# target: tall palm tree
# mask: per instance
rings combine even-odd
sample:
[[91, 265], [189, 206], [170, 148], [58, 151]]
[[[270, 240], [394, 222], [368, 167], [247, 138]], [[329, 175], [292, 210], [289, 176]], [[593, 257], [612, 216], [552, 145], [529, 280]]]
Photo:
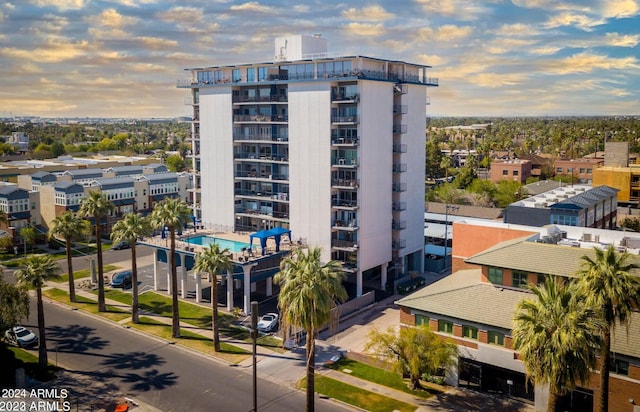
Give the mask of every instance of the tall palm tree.
[[40, 344], [39, 342], [39, 367], [44, 370], [48, 364], [45, 330], [45, 325], [44, 308], [42, 298], [42, 288], [48, 280], [52, 280], [59, 279], [59, 273], [60, 269], [49, 255], [33, 255], [26, 260], [25, 267], [16, 271], [15, 276], [19, 284], [28, 287], [35, 288], [37, 296], [37, 314]]
[[99, 191], [92, 191], [82, 202], [79, 212], [80, 216], [91, 217], [94, 219], [97, 253], [98, 279], [98, 310], [105, 313], [106, 309], [104, 287], [103, 256], [102, 252], [101, 225], [101, 219], [111, 212], [114, 208], [114, 204], [107, 199], [106, 195]]
[[88, 221], [87, 221], [71, 211], [67, 211], [51, 221], [48, 237], [61, 237], [65, 242], [66, 256], [67, 260], [68, 278], [69, 297], [71, 302], [76, 302], [74, 275], [72, 261], [72, 241], [90, 230]]
[[229, 249], [221, 249], [219, 244], [215, 243], [211, 243], [210, 245], [197, 255], [194, 270], [198, 272], [204, 272], [212, 275], [211, 295], [212, 315], [212, 323], [214, 346], [216, 352], [220, 352], [220, 345], [218, 321], [218, 308], [217, 285], [217, 274], [230, 270], [233, 266], [231, 254]]
[[600, 411], [604, 412], [608, 411], [609, 385], [609, 370], [611, 359], [611, 337], [615, 330], [616, 324], [624, 325], [628, 328], [631, 314], [635, 308], [640, 307], [640, 277], [629, 274], [632, 269], [639, 268], [636, 264], [626, 262], [630, 258], [628, 253], [618, 253], [612, 244], [605, 250], [594, 248], [594, 256], [585, 255], [581, 259], [581, 268], [578, 272], [581, 291], [589, 303], [598, 309], [605, 325], [602, 330], [602, 346], [600, 352], [600, 395], [599, 399]]
[[114, 242], [126, 241], [130, 245], [131, 249], [132, 283], [132, 323], [139, 323], [138, 298], [138, 287], [136, 249], [137, 238], [147, 236], [152, 232], [150, 220], [137, 213], [128, 213], [119, 221], [115, 223], [112, 229], [111, 237]]
[[292, 327], [302, 328], [306, 332], [307, 404], [306, 410], [310, 412], [314, 411], [314, 374], [315, 352], [315, 339], [318, 332], [331, 321], [336, 321], [331, 317], [337, 312], [332, 310], [339, 302], [343, 302], [349, 297], [342, 283], [345, 275], [339, 262], [333, 260], [326, 263], [321, 263], [321, 249], [316, 247], [307, 250], [298, 248], [292, 250], [291, 254], [281, 262], [281, 270], [274, 278], [275, 282], [281, 285], [278, 303], [285, 331]]
[[155, 205], [151, 215], [151, 225], [156, 228], [168, 228], [170, 239], [170, 250], [168, 259], [170, 267], [171, 273], [172, 311], [172, 336], [175, 338], [180, 337], [179, 311], [178, 304], [177, 272], [175, 254], [175, 239], [176, 231], [185, 225], [190, 220], [191, 212], [187, 204], [179, 199], [166, 198]]
[[555, 412], [558, 397], [575, 387], [577, 382], [588, 382], [590, 375], [590, 369], [596, 365], [596, 354], [599, 347], [601, 322], [597, 319], [595, 309], [587, 304], [580, 296], [576, 283], [565, 284], [560, 278], [548, 278], [544, 284], [532, 288], [535, 298], [528, 298], [519, 302], [514, 319], [512, 332], [514, 348], [520, 352], [528, 379], [536, 383], [549, 384], [548, 412]]

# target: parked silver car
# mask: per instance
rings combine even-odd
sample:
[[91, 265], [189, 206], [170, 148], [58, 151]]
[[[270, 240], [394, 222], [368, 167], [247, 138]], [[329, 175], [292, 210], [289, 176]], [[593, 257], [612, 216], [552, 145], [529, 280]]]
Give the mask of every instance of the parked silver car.
[[37, 345], [39, 341], [38, 337], [35, 333], [28, 329], [22, 326], [15, 326], [5, 332], [5, 339], [9, 344], [20, 347], [32, 347]]

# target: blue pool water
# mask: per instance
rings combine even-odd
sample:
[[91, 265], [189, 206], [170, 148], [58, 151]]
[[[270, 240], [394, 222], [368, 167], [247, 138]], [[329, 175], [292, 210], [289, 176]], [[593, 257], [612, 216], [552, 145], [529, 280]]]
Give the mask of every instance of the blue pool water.
[[188, 243], [202, 246], [206, 246], [212, 243], [217, 243], [223, 249], [228, 249], [232, 252], [237, 253], [242, 251], [242, 248], [249, 248], [250, 246], [248, 243], [218, 238], [210, 236], [202, 235], [203, 236], [191, 237], [188, 239]]

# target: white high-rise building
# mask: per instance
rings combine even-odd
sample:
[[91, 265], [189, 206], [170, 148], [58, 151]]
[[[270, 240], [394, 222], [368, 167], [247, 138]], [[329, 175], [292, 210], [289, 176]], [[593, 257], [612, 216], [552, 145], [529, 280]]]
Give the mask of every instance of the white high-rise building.
[[191, 68], [191, 79], [177, 83], [179, 87], [192, 89], [188, 103], [193, 106], [192, 153], [195, 173], [194, 210], [205, 226], [227, 228], [236, 231], [257, 231], [278, 226], [291, 229], [293, 238], [322, 248], [324, 259], [342, 260], [359, 297], [365, 288], [384, 288], [386, 284], [413, 271], [422, 273], [424, 265], [424, 181], [427, 86], [438, 86], [437, 79], [427, 77], [428, 66], [361, 56], [327, 57], [325, 40], [317, 35], [276, 39], [276, 62]]

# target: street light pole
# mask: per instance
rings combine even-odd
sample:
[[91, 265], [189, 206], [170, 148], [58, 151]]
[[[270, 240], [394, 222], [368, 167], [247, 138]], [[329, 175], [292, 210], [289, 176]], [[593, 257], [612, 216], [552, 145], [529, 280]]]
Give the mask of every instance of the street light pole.
[[257, 365], [256, 356], [257, 342], [258, 332], [257, 328], [258, 318], [258, 301], [251, 301], [251, 334], [253, 350], [253, 412], [257, 412]]

